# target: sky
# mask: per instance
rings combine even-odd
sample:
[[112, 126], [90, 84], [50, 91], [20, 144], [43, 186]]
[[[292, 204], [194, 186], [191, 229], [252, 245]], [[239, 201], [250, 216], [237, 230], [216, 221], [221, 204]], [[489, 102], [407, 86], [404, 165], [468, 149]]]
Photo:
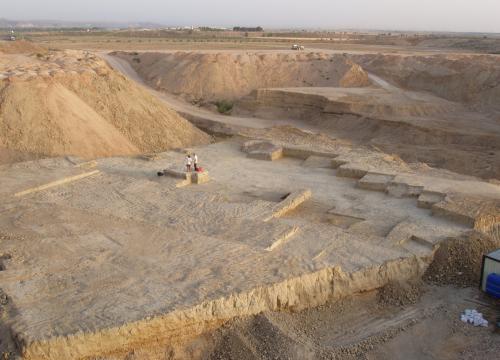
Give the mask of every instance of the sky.
[[107, 21], [156, 22], [166, 25], [259, 26], [266, 28], [319, 28], [338, 29], [347, 28], [393, 30], [478, 32], [500, 32], [500, 0], [174, 0], [10, 0], [4, 0], [0, 10], [0, 17], [15, 20], [62, 20], [90, 22], [95, 21]]

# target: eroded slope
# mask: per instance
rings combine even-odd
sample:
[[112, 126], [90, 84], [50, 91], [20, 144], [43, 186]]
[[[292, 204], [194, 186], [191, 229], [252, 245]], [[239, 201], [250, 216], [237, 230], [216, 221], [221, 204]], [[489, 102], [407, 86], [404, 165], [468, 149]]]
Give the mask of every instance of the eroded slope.
[[203, 100], [233, 99], [241, 97], [258, 88], [275, 87], [320, 86], [367, 86], [371, 83], [363, 69], [355, 64], [344, 56], [331, 57], [323, 53], [206, 53], [188, 52], [160, 53], [148, 52], [146, 53], [116, 53], [116, 55], [129, 61], [134, 68], [148, 83], [157, 89], [185, 96], [190, 99]]

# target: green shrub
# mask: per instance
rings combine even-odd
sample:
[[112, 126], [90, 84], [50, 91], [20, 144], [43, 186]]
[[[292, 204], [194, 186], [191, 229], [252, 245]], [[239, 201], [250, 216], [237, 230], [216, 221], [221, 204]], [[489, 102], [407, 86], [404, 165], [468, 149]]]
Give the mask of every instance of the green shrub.
[[230, 114], [232, 110], [234, 105], [232, 102], [225, 100], [219, 100], [221, 101], [216, 101], [215, 104], [219, 113], [224, 114]]

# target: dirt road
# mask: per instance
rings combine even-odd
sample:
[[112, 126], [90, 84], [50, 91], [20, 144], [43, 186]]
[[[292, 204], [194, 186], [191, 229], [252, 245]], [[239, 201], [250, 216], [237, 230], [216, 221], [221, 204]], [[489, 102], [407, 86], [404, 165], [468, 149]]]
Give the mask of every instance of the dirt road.
[[368, 73], [368, 77], [377, 85], [386, 90], [390, 92], [394, 92], [401, 93], [404, 92], [399, 88], [389, 83], [383, 79], [371, 73]]

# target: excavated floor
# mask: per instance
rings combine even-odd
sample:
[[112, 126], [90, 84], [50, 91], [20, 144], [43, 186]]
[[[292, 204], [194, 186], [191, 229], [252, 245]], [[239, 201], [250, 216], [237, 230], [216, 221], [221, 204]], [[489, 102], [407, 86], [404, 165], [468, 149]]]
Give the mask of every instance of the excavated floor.
[[490, 137], [497, 139], [500, 127], [495, 117], [490, 117], [469, 111], [461, 104], [445, 100], [427, 93], [407, 91], [388, 84], [386, 86], [358, 88], [316, 87], [270, 88], [257, 90], [249, 96], [241, 100], [240, 104], [243, 110], [250, 109], [265, 117], [273, 117], [262, 110], [279, 110], [294, 111], [300, 113], [300, 109], [307, 114], [314, 110], [318, 113], [329, 114], [353, 114], [358, 116], [376, 119], [384, 119], [391, 122], [400, 123], [406, 123], [421, 128], [432, 130], [446, 131], [455, 134]]
[[[9, 325], [26, 358], [76, 358], [109, 352], [148, 341], [148, 337], [170, 336], [185, 325], [226, 319], [270, 309], [301, 308], [322, 303], [328, 297], [376, 288], [391, 279], [408, 277], [420, 271], [439, 240], [467, 231], [467, 226], [432, 216], [431, 210], [418, 208], [416, 198], [397, 198], [381, 192], [358, 188], [356, 180], [336, 176], [336, 170], [327, 167], [325, 161], [284, 158], [273, 162], [248, 158], [237, 141], [228, 141], [197, 149], [201, 164], [209, 173], [212, 180], [205, 184], [176, 187], [179, 179], [156, 176], [156, 171], [167, 167], [182, 169], [184, 152], [167, 152], [154, 161], [129, 158], [100, 159], [97, 165], [76, 166], [67, 159], [47, 160], [0, 168], [0, 230], [7, 234], [0, 243], [4, 271], [0, 271], [0, 286], [10, 299]], [[290, 194], [307, 194], [307, 188], [313, 195], [301, 205], [280, 217], [273, 216]], [[30, 193], [24, 191], [50, 182], [54, 185]], [[67, 177], [68, 182], [53, 182]]]

